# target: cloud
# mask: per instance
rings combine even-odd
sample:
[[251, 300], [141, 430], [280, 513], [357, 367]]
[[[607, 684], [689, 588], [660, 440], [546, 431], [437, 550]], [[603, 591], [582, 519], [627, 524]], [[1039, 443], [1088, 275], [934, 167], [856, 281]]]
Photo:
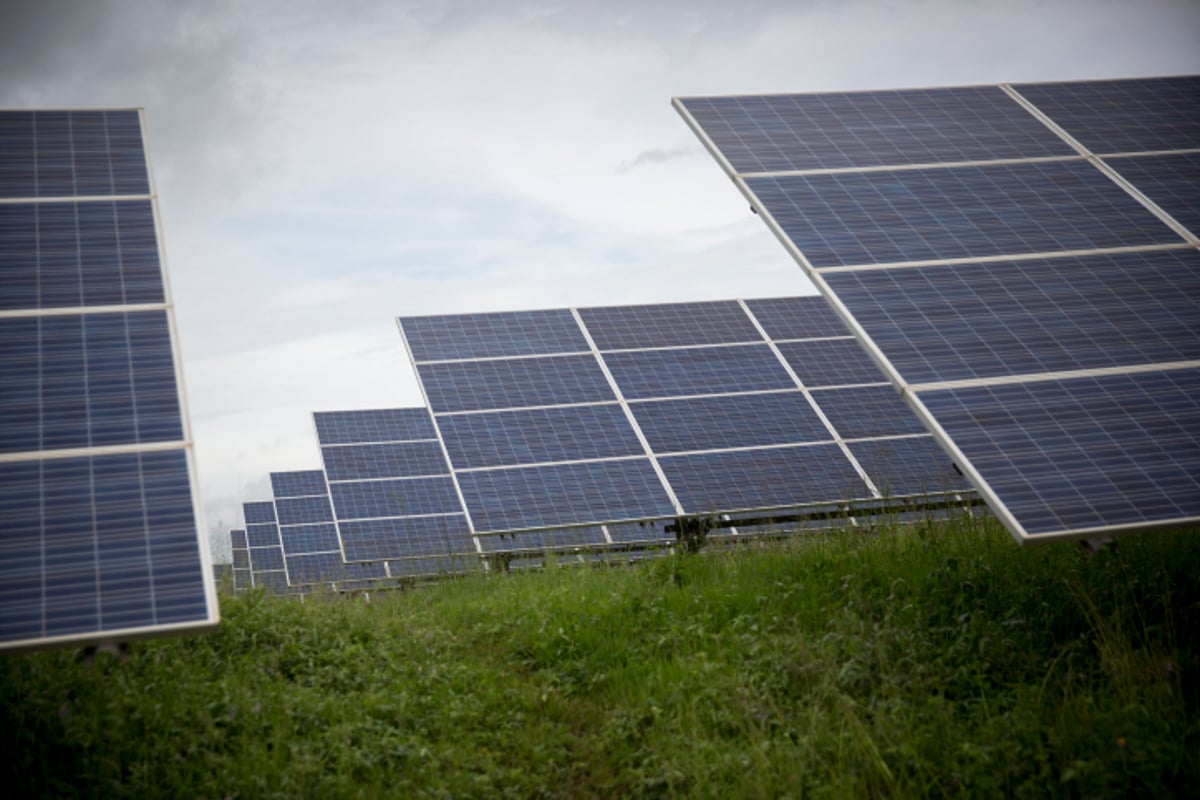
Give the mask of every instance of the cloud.
[[661, 164], [681, 159], [695, 158], [704, 154], [700, 147], [679, 147], [669, 149], [655, 148], [644, 150], [638, 153], [633, 159], [624, 161], [617, 168], [617, 174], [623, 174], [642, 166]]

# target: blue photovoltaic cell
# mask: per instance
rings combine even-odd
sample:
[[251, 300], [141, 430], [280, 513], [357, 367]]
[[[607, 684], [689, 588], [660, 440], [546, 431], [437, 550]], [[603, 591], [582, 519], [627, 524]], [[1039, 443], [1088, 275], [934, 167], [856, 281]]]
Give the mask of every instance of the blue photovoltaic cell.
[[806, 387], [835, 386], [884, 382], [886, 378], [855, 338], [779, 343], [778, 348], [791, 368]]
[[767, 344], [666, 350], [657, 350], [605, 353], [604, 360], [626, 399], [636, 399], [796, 388], [795, 384]]
[[475, 547], [462, 514], [436, 516], [361, 520], [342, 522], [339, 526], [343, 543], [345, 560], [350, 562], [468, 554], [475, 554]]
[[1014, 85], [1017, 91], [1085, 147], [1097, 154], [1195, 148], [1200, 147], [1200, 75], [1173, 77]]
[[440, 416], [438, 422], [449, 457], [456, 470], [505, 465], [530, 464], [644, 454], [642, 447], [620, 406], [613, 404], [579, 406]]
[[746, 305], [769, 337], [773, 340], [803, 339], [847, 335], [849, 331], [824, 298], [818, 295], [811, 296], [774, 298], [746, 300]]
[[276, 545], [280, 543], [278, 526], [273, 522], [268, 523], [247, 523], [246, 531], [249, 547], [263, 547]]
[[922, 393], [921, 400], [1030, 536], [1092, 528], [1200, 518], [1200, 370], [1192, 369], [940, 390]]
[[231, 546], [235, 549], [248, 547], [245, 529], [236, 529], [230, 531], [231, 542]]
[[1200, 237], [1200, 153], [1177, 154], [1105, 159], [1108, 165], [1191, 232], [1193, 236]]
[[336, 483], [330, 486], [331, 497], [339, 520], [451, 513], [461, 513], [461, 507], [451, 479], [448, 475], [443, 477], [418, 478]]
[[445, 459], [439, 444], [435, 441], [411, 442], [369, 445], [325, 447], [321, 450], [328, 481], [333, 481], [447, 474]]
[[523, 356], [587, 351], [589, 347], [570, 311], [565, 309], [543, 311], [526, 311], [399, 318], [400, 325], [415, 361], [470, 359], [503, 356]]
[[976, 264], [826, 274], [829, 285], [907, 382], [914, 383], [1200, 359], [1200, 250], [1170, 250]]
[[252, 569], [254, 573], [284, 569], [284, 562], [282, 548], [278, 543], [271, 547], [251, 547], [249, 550]]
[[629, 459], [459, 473], [458, 477], [468, 511], [478, 532], [541, 527], [558, 527], [576, 524], [674, 515], [674, 509], [648, 459]]
[[1099, 170], [1084, 160], [859, 173], [748, 178], [747, 184], [765, 208], [815, 268], [1005, 255], [1146, 245], [1181, 243], [1181, 238]]
[[135, 195], [150, 194], [139, 115], [136, 110], [101, 110], [97, 111], [0, 111], [0, 197], [11, 198]]
[[849, 443], [851, 452], [884, 497], [970, 490], [969, 484], [955, 469], [952, 461], [931, 436], [912, 437], [862, 441]]
[[949, 162], [1073, 154], [1073, 150], [995, 86], [868, 92], [701, 98], [683, 98], [679, 101], [738, 173]]
[[815, 390], [811, 394], [842, 439], [850, 439], [924, 433], [926, 429], [905, 403], [895, 388], [891, 384], [850, 388]]
[[247, 548], [233, 548], [232, 553], [233, 564], [235, 570], [239, 570], [243, 569], [250, 570], [249, 554]]
[[289, 582], [292, 586], [313, 584], [338, 581], [378, 579], [387, 577], [385, 565], [380, 562], [360, 564], [348, 564], [343, 561], [339, 553], [310, 553], [289, 556], [286, 558]]
[[659, 462], [686, 513], [698, 514], [835, 501], [871, 497], [869, 489], [835, 444], [770, 448], [744, 451], [708, 453], [660, 457]]
[[0, 463], [0, 621], [0, 640], [11, 641], [85, 635], [205, 619], [205, 572], [202, 568], [191, 498], [187, 456], [182, 450], [61, 458]]
[[6, 289], [0, 296], [0, 310], [80, 307], [165, 302], [152, 207], [149, 200], [108, 201], [0, 204], [0, 282]]
[[183, 440], [183, 436], [170, 335], [165, 311], [140, 312], [12, 318], [0, 319], [0, 384], [5, 390], [0, 396], [0, 453]]
[[480, 561], [474, 554], [462, 556], [450, 557], [433, 557], [399, 560], [389, 562], [389, 567], [393, 578], [400, 577], [420, 577], [435, 576], [445, 574], [460, 574], [478, 570], [482, 568]]
[[399, 408], [350, 411], [314, 412], [314, 419], [320, 445], [357, 444], [380, 442], [410, 441], [436, 438], [436, 432], [429, 411], [424, 408]]
[[777, 393], [721, 396], [631, 403], [630, 407], [644, 435], [655, 453], [662, 453], [831, 440], [832, 436], [801, 391]]
[[284, 526], [280, 530], [280, 537], [285, 554], [290, 555], [306, 553], [315, 553], [341, 550], [335, 524], [329, 522], [322, 523], [291, 525]]
[[277, 501], [281, 498], [301, 497], [326, 494], [326, 488], [324, 472], [320, 470], [307, 470], [305, 471], [275, 472], [270, 474], [274, 497]]
[[306, 524], [334, 521], [329, 499], [327, 495], [322, 495], [318, 497], [282, 498], [275, 500], [281, 526], [287, 525]]
[[419, 364], [417, 370], [433, 413], [512, 408], [531, 406], [607, 401], [615, 399], [595, 358], [589, 355], [510, 359], [495, 361]]
[[503, 535], [479, 537], [481, 549], [486, 553], [514, 552], [524, 550], [569, 550], [576, 547], [594, 547], [606, 544], [603, 532], [600, 527], [579, 527]]
[[289, 592], [289, 587], [286, 574], [282, 568], [281, 569], [268, 571], [255, 571], [252, 573], [255, 587], [270, 589], [274, 593], [284, 594]]
[[598, 349], [602, 351], [620, 349], [653, 348], [762, 341], [761, 335], [736, 301], [703, 302], [584, 308], [578, 311]]
[[248, 525], [256, 523], [272, 523], [276, 521], [275, 510], [274, 503], [269, 501], [260, 501], [256, 502], [248, 502], [243, 504], [243, 509], [245, 520]]

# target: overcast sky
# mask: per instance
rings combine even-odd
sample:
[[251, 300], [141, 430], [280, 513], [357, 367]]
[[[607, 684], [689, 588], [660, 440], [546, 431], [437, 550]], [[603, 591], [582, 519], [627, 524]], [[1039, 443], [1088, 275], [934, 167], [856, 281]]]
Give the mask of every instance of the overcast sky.
[[1200, 0], [968, 0], [737, 2], [582, 2], [390, 2], [383, 0], [173, 0], [8, 0], [0, 3], [0, 108], [144, 106], [162, 218], [207, 523], [219, 560], [228, 558], [227, 530], [240, 524], [242, 501], [270, 499], [269, 471], [320, 468], [311, 411], [417, 405], [422, 399], [393, 319], [398, 315], [788, 295], [813, 290], [670, 106], [671, 96], [862, 89], [1200, 73]]

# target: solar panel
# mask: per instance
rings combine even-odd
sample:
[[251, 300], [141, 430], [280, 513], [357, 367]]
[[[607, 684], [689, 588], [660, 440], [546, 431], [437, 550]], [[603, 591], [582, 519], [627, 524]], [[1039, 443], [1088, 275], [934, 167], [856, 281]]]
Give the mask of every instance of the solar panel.
[[281, 538], [274, 503], [270, 501], [243, 502], [243, 512], [252, 587], [266, 586], [281, 592], [286, 591], [288, 585]]
[[183, 410], [172, 307], [166, 294], [156, 205], [143, 144], [141, 112], [134, 110], [0, 111], [0, 400], [0, 650], [122, 639], [215, 626], [219, 616], [208, 548], [195, 499], [191, 437]]
[[322, 469], [270, 473], [287, 585], [292, 587], [389, 578], [387, 566], [383, 561], [349, 564], [343, 560], [326, 479]]
[[249, 589], [253, 586], [246, 529], [230, 530], [233, 573], [233, 583], [235, 591], [244, 591]]
[[1017, 84], [1012, 88], [1088, 150], [1100, 154], [1195, 149], [1200, 137], [1200, 76], [1175, 76], [1155, 78], [1028, 84]]
[[[414, 361], [448, 465], [447, 471], [466, 511], [465, 521], [487, 552], [498, 537], [546, 542], [562, 535], [546, 531], [574, 527], [608, 546], [640, 542], [652, 547], [664, 542], [664, 524], [644, 524], [676, 517], [885, 499], [848, 445], [858, 439], [928, 438], [903, 402], [819, 297], [588, 308], [399, 319], [400, 327]], [[517, 353], [498, 342], [472, 342], [467, 333], [483, 336], [524, 327], [510, 318], [575, 319], [575, 335], [559, 326], [545, 353], [530, 353], [530, 338], [523, 339]], [[939, 475], [927, 464], [921, 491], [958, 492], [966, 486], [959, 478]], [[825, 405], [824, 400], [861, 410], [871, 421], [839, 420], [848, 413]], [[892, 451], [879, 450], [873, 467], [885, 478]], [[895, 451], [895, 467], [909, 469], [916, 463], [907, 451]], [[450, 345], [441, 346], [430, 332], [453, 330]], [[789, 357], [807, 370], [805, 379], [789, 364]], [[581, 339], [589, 350], [576, 351]]]
[[[1200, 217], [1200, 76], [930, 90], [935, 96], [953, 98], [953, 112], [941, 117], [908, 108], [922, 92], [675, 99], [674, 105], [867, 348], [869, 355], [1020, 541], [1100, 536], [1200, 522], [1194, 379], [1200, 364]], [[873, 434], [871, 403], [888, 401], [885, 393], [828, 388], [830, 417], [849, 436]], [[869, 474], [876, 458], [929, 466], [927, 439], [895, 439], [886, 448], [856, 440], [849, 447]], [[872, 478], [905, 493], [915, 485], [902, 470], [891, 479]], [[958, 152], [947, 141], [970, 142]], [[810, 142], [819, 158], [802, 154]]]
[[406, 559], [434, 559], [439, 566], [432, 571], [445, 571], [446, 565], [457, 565], [454, 572], [475, 567], [478, 548], [471, 535], [429, 413], [424, 408], [403, 408], [317, 412], [314, 416], [342, 559], [350, 563], [388, 561], [392, 571], [420, 569], [402, 563]]

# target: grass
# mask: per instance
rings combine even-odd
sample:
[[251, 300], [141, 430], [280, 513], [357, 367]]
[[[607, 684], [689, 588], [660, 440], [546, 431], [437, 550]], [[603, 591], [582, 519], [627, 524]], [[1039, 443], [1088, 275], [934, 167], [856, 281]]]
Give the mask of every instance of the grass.
[[6, 795], [26, 797], [596, 797], [1187, 796], [1200, 782], [1200, 538], [1195, 531], [1135, 537], [1090, 557], [1069, 543], [1021, 550], [990, 520], [967, 520], [916, 527], [660, 559], [621, 568], [570, 568], [459, 579], [374, 598], [270, 598], [254, 594], [223, 599], [224, 622], [216, 634], [132, 643], [126, 662], [102, 655], [90, 666], [68, 651], [0, 658], [0, 751]]

